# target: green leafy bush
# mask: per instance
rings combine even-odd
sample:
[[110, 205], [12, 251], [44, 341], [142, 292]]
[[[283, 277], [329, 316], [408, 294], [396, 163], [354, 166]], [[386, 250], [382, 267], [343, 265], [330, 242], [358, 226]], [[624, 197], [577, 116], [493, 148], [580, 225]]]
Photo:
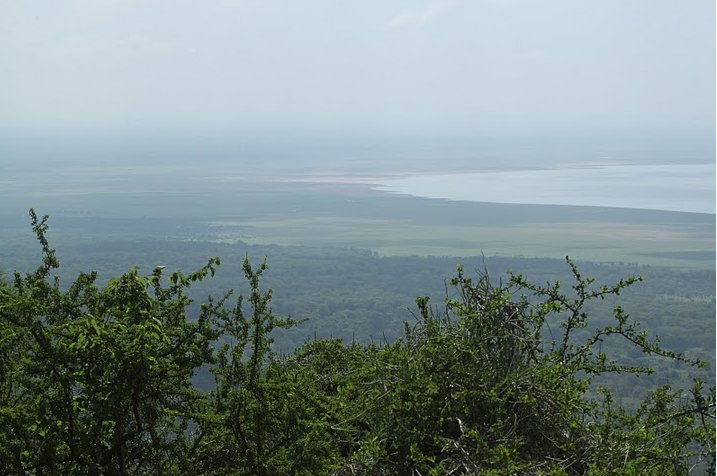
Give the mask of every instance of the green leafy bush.
[[[0, 282], [0, 457], [1, 474], [325, 474], [422, 475], [461, 474], [683, 474], [715, 470], [715, 390], [696, 381], [691, 389], [658, 388], [632, 412], [616, 403], [609, 388], [595, 388], [594, 379], [612, 373], [643, 374], [652, 369], [621, 364], [606, 353], [611, 340], [627, 340], [640, 351], [699, 366], [703, 364], [664, 349], [635, 324], [621, 307], [614, 307], [612, 322], [593, 328], [585, 305], [618, 294], [640, 278], [625, 279], [611, 286], [597, 285], [568, 261], [575, 282], [566, 291], [558, 281], [537, 286], [517, 274], [496, 287], [485, 272], [473, 280], [459, 267], [444, 306], [432, 307], [427, 298], [419, 298], [416, 320], [397, 341], [364, 345], [324, 339], [308, 340], [291, 355], [279, 356], [272, 351], [272, 331], [296, 325], [294, 320], [277, 318], [271, 310], [271, 293], [259, 285], [267, 264], [254, 268], [245, 257], [243, 268], [250, 292], [230, 306], [231, 292], [216, 300], [208, 298], [193, 316], [186, 290], [215, 272], [220, 260], [214, 258], [193, 274], [164, 274], [161, 266], [143, 277], [136, 268], [98, 288], [95, 273], [82, 274], [66, 289], [51, 274], [59, 265], [46, 237], [47, 217], [40, 219], [31, 211], [32, 224], [43, 251], [42, 264], [33, 273]], [[209, 392], [198, 391], [190, 382], [197, 371], [210, 365], [217, 385]]]

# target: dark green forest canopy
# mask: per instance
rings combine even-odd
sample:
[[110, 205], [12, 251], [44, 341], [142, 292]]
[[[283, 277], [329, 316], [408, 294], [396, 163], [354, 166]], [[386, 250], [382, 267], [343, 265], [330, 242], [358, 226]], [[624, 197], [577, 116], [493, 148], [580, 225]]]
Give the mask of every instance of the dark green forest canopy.
[[[263, 283], [266, 265], [252, 266], [246, 257], [240, 261], [244, 283], [234, 296], [207, 292], [225, 270], [214, 257], [191, 273], [173, 272], [158, 246], [151, 265], [100, 281], [95, 273], [81, 274], [69, 284], [55, 278], [59, 264], [46, 236], [47, 222], [33, 216], [33, 227], [42, 246], [42, 262], [34, 272], [7, 277], [0, 285], [0, 424], [0, 472], [10, 474], [406, 474], [681, 474], [714, 470], [714, 389], [697, 380], [687, 387], [661, 386], [627, 409], [612, 396], [613, 376], [650, 373], [640, 355], [662, 356], [662, 361], [702, 367], [703, 363], [654, 342], [616, 301], [639, 287], [636, 277], [597, 282], [571, 262], [539, 282], [515, 273], [493, 280], [475, 263], [460, 269], [448, 280], [446, 301], [418, 298], [415, 314], [399, 336], [342, 342], [317, 336], [300, 342], [294, 351], [276, 354], [275, 334], [304, 326], [274, 311], [271, 292]], [[707, 285], [684, 294], [668, 287], [659, 290], [666, 303], [714, 301]], [[410, 277], [417, 266], [409, 257], [388, 262], [363, 252], [354, 252], [357, 262], [389, 264]], [[310, 280], [318, 290], [332, 282], [331, 276], [289, 276], [289, 283], [273, 282], [278, 291]], [[191, 384], [196, 372], [210, 364], [215, 385], [202, 390]], [[323, 266], [335, 266], [334, 277], [352, 266], [329, 258]], [[355, 296], [357, 302], [371, 303], [370, 297], [384, 282]], [[611, 352], [615, 340], [624, 342], [616, 353]], [[601, 266], [586, 266], [600, 276]]]
[[[456, 263], [463, 263], [466, 270], [487, 270], [497, 282], [510, 269], [519, 271], [532, 281], [569, 280], [571, 276], [562, 259], [501, 257], [383, 257], [366, 250], [316, 246], [278, 246], [146, 238], [147, 229], [135, 236], [113, 228], [87, 236], [88, 230], [81, 227], [73, 234], [72, 223], [62, 222], [61, 228], [49, 230], [64, 265], [56, 271], [65, 287], [81, 272], [91, 269], [97, 270], [100, 284], [134, 266], [146, 275], [159, 263], [170, 269], [196, 269], [204, 264], [208, 256], [220, 256], [224, 262], [221, 271], [209, 283], [198, 283], [187, 293], [200, 303], [209, 294], [220, 295], [232, 288], [246, 292], [246, 286], [241, 283], [241, 264], [245, 254], [256, 258], [269, 257], [271, 269], [262, 280], [274, 291], [272, 306], [276, 314], [306, 321], [296, 328], [276, 330], [275, 351], [288, 354], [308, 338], [336, 338], [363, 343], [393, 341], [403, 334], [403, 321], [415, 322], [414, 301], [417, 294], [429, 295], [434, 303], [441, 303], [446, 295], [446, 281], [454, 274]], [[612, 282], [622, 276], [644, 276], [643, 282], [624, 291], [618, 300], [634, 319], [660, 338], [665, 347], [710, 362], [708, 369], [700, 371], [674, 363], [651, 359], [618, 342], [610, 346], [614, 353], [631, 362], [641, 362], [660, 369], [655, 375], [636, 378], [628, 374], [611, 376], [617, 394], [635, 403], [658, 385], [666, 383], [687, 387], [695, 376], [714, 384], [715, 300], [715, 271], [688, 270], [620, 263], [579, 262], [580, 270], [602, 282]], [[31, 270], [39, 258], [38, 247], [34, 246], [26, 226], [21, 241], [10, 241], [0, 249], [0, 265], [7, 269]], [[617, 302], [608, 300], [587, 304], [596, 324], [610, 314], [611, 306]], [[203, 371], [194, 381], [207, 389], [214, 380]], [[188, 311], [192, 319], [199, 313], [196, 302]], [[171, 225], [160, 220], [154, 225], [163, 229]]]

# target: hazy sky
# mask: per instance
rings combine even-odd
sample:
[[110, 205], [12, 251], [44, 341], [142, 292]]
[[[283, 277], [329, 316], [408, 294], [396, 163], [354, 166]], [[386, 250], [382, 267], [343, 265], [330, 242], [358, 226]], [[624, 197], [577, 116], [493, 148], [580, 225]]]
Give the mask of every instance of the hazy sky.
[[643, 133], [713, 142], [715, 123], [715, 0], [351, 0], [0, 0], [0, 131], [45, 130], [133, 129], [175, 131], [212, 128], [239, 131], [295, 130], [339, 135], [364, 132], [466, 135], [489, 131], [502, 134], [596, 132], [607, 134]]

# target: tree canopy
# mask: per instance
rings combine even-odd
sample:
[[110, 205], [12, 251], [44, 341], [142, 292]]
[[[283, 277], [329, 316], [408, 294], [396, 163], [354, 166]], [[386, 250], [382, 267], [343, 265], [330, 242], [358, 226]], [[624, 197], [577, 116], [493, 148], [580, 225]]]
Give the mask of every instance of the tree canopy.
[[[617, 294], [640, 280], [632, 277], [604, 286], [582, 276], [574, 263], [567, 261], [575, 281], [568, 287], [557, 281], [539, 285], [511, 273], [504, 284], [494, 284], [486, 273], [470, 277], [459, 267], [444, 305], [434, 307], [427, 298], [418, 297], [415, 323], [407, 323], [401, 339], [364, 345], [329, 339], [311, 339], [287, 356], [272, 351], [272, 331], [301, 324], [273, 315], [270, 292], [260, 286], [266, 263], [254, 267], [246, 257], [242, 266], [250, 291], [246, 297], [229, 294], [204, 300], [194, 313], [187, 291], [196, 283], [214, 275], [221, 263], [216, 257], [189, 275], [156, 267], [148, 276], [134, 268], [98, 287], [96, 273], [81, 274], [68, 286], [52, 275], [59, 263], [46, 237], [47, 219], [31, 211], [32, 225], [42, 249], [42, 262], [34, 272], [0, 281], [0, 473], [5, 474], [180, 474], [333, 475], [548, 474], [681, 474], [715, 471], [715, 391], [696, 380], [690, 389], [658, 388], [635, 409], [621, 407], [609, 388], [597, 387], [594, 378], [613, 373], [649, 373], [652, 369], [620, 363], [610, 357], [609, 345], [617, 339], [627, 341], [643, 352], [703, 365], [663, 348], [634, 323], [624, 309], [615, 306], [610, 324], [593, 327], [585, 304]], [[208, 367], [214, 375], [215, 387], [204, 392], [192, 385], [193, 375]]]

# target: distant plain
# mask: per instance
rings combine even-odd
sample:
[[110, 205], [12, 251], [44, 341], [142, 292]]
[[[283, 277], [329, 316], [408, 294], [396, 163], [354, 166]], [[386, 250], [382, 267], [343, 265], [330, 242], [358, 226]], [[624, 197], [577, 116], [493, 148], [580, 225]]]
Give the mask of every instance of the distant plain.
[[635, 263], [691, 269], [715, 270], [715, 214], [621, 208], [489, 203], [419, 198], [373, 190], [367, 179], [353, 180], [351, 173], [321, 181], [313, 175], [246, 167], [239, 164], [205, 164], [187, 163], [171, 166], [158, 163], [116, 167], [106, 163], [67, 166], [60, 163], [6, 164], [0, 189], [0, 216], [5, 224], [2, 238], [6, 243], [27, 235], [27, 208], [52, 215], [53, 232], [59, 239], [96, 241], [108, 236], [128, 238], [150, 236], [160, 239], [316, 246], [367, 249], [385, 256], [409, 255], [432, 256], [477, 256], [572, 257], [580, 260]]

